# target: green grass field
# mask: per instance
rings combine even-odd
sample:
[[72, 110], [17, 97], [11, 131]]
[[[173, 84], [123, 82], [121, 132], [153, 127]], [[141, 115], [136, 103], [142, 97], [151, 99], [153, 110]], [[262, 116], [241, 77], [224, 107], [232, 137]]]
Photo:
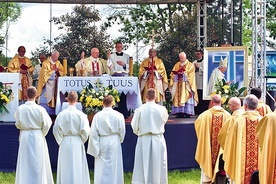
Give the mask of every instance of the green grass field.
[[[171, 184], [198, 184], [200, 180], [200, 170], [179, 171], [178, 170], [174, 171], [169, 171], [168, 178], [168, 183]], [[6, 173], [0, 172], [0, 183], [3, 184], [14, 184], [15, 180], [15, 172], [10, 173]], [[131, 180], [132, 174], [131, 172], [127, 172], [124, 174], [125, 184], [131, 184]], [[90, 172], [91, 183], [93, 183], [93, 172]], [[54, 173], [54, 181], [56, 177], [56, 173]]]

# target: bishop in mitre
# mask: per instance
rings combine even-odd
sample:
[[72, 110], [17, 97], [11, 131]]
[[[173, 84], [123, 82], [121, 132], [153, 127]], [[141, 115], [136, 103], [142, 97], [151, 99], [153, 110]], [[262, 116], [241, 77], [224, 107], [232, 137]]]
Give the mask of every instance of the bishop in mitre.
[[213, 70], [208, 83], [207, 90], [207, 95], [209, 95], [216, 90], [215, 88], [215, 84], [220, 80], [224, 79], [225, 77], [224, 73], [226, 72], [227, 68], [228, 61], [228, 57], [225, 57], [225, 58], [221, 60], [219, 66]]

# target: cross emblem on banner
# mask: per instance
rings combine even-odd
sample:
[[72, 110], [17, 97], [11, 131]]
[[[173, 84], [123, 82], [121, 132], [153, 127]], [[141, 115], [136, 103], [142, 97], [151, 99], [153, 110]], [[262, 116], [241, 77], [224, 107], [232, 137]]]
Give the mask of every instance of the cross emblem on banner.
[[152, 44], [151, 42], [151, 47], [154, 48], [154, 38], [155, 38], [160, 35], [157, 33], [156, 34], [154, 29], [153, 31], [152, 29], [151, 34], [148, 34], [148, 37], [151, 38]]

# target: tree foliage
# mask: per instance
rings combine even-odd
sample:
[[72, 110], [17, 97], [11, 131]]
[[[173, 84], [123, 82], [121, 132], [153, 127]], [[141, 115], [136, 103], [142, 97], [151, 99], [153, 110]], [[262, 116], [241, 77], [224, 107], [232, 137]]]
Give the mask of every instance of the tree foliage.
[[[20, 4], [11, 2], [0, 2], [0, 28], [1, 30], [6, 22], [6, 21], [13, 22], [17, 21], [21, 14], [21, 8]], [[3, 45], [5, 42], [5, 36], [7, 35], [0, 35], [0, 48], [4, 46]]]
[[96, 47], [100, 50], [100, 56], [105, 57], [108, 49], [113, 46], [110, 42], [109, 39], [110, 36], [106, 33], [106, 27], [101, 25], [97, 27], [97, 24], [101, 19], [100, 15], [98, 10], [95, 10], [93, 6], [81, 5], [76, 5], [73, 10], [70, 14], [68, 13], [59, 17], [54, 17], [53, 19], [54, 23], [58, 25], [58, 29], [65, 31], [56, 38], [54, 38], [55, 43], [54, 45], [54, 49], [60, 51], [60, 58], [67, 58], [69, 66], [74, 66], [77, 61], [80, 60], [80, 54], [83, 50], [90, 55], [91, 48]]
[[162, 58], [168, 72], [178, 60], [178, 52], [185, 51], [189, 58], [193, 58], [193, 54], [196, 49], [196, 40], [197, 36], [196, 25], [196, 5], [188, 4], [150, 4], [144, 5], [109, 5], [110, 9], [109, 8], [110, 15], [105, 23], [108, 28], [115, 24], [120, 24], [123, 26], [119, 31], [123, 33], [122, 40], [127, 43], [136, 45], [139, 41], [145, 44], [149, 44], [151, 41], [151, 35], [153, 29], [157, 34], [154, 38], [155, 45], [160, 58]]
[[268, 44], [272, 47], [276, 49], [276, 19], [276, 1], [274, 0], [267, 0], [267, 24], [266, 22], [267, 26], [267, 30], [268, 29], [270, 33], [270, 37], [275, 40], [273, 41], [275, 42], [269, 41], [268, 40]]

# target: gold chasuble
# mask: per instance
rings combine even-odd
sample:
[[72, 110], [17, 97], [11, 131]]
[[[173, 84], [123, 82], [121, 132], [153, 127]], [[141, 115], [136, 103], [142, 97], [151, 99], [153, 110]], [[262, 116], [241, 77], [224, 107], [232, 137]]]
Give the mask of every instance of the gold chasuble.
[[258, 102], [258, 105], [256, 109], [262, 117], [263, 116], [264, 116], [268, 113], [272, 112], [269, 106], [262, 102]]
[[[190, 62], [187, 59], [182, 67], [180, 61], [175, 64], [170, 75], [170, 83], [169, 88], [172, 95], [173, 102], [172, 105], [176, 107], [180, 107], [185, 105], [185, 104], [192, 95], [193, 92], [193, 96], [194, 100], [196, 103], [194, 104], [198, 104], [198, 98], [196, 85], [194, 65]], [[184, 75], [183, 74], [179, 75], [178, 72], [184, 72]], [[184, 80], [183, 77], [185, 78]]]
[[194, 124], [195, 124], [195, 129], [198, 141], [195, 156], [195, 158], [204, 174], [210, 178], [215, 179], [215, 175], [218, 170], [218, 161], [219, 155], [223, 152], [219, 145], [218, 139], [218, 135], [224, 123], [227, 119], [231, 117], [230, 113], [225, 110], [219, 106], [215, 106], [205, 111], [201, 114], [199, 116], [196, 120]]
[[145, 60], [140, 64], [139, 75], [138, 77], [140, 86], [142, 101], [144, 104], [146, 101], [146, 93], [149, 88], [153, 88], [155, 89], [157, 93], [156, 102], [161, 102], [165, 100], [165, 90], [166, 90], [168, 86], [168, 82], [166, 70], [164, 65], [161, 59], [155, 57], [153, 58], [148, 58]]
[[[220, 145], [222, 148], [222, 149], [226, 149], [224, 148], [225, 142], [225, 140], [230, 128], [233, 124], [237, 117], [238, 117], [244, 113], [245, 112], [243, 108], [239, 108], [241, 109], [238, 109], [234, 111], [229, 119], [227, 119], [222, 127], [221, 131], [219, 132], [219, 136], [218, 138]], [[227, 150], [227, 147], [226, 148]]]
[[[53, 107], [55, 107], [55, 103], [57, 86], [57, 81], [59, 76], [63, 76], [64, 74], [64, 69], [60, 61], [58, 59], [55, 63], [51, 63], [50, 58], [50, 56], [48, 59], [43, 62], [39, 77], [38, 81], [37, 90], [37, 96], [43, 95], [42, 94], [43, 88], [46, 88], [45, 96], [47, 99], [48, 106]], [[58, 68], [59, 68], [59, 72], [55, 74], [55, 76], [54, 80], [49, 80], [51, 76], [55, 73], [55, 69]]]
[[258, 112], [254, 111], [246, 111], [245, 113], [237, 118], [233, 125], [230, 129], [225, 141], [225, 148], [227, 145], [227, 149], [224, 150], [224, 157], [225, 165], [224, 167], [226, 172], [229, 176], [235, 183], [244, 184], [249, 184], [251, 176], [254, 171], [258, 169], [259, 148], [257, 133], [256, 129], [258, 124], [262, 117], [260, 116]]
[[[33, 67], [30, 59], [26, 57], [25, 56], [21, 57], [17, 54], [9, 61], [8, 66], [8, 72], [16, 73], [20, 73], [21, 88], [23, 89], [19, 91], [19, 100], [27, 100], [27, 88], [32, 85], [32, 79], [31, 75], [34, 69], [34, 67]], [[27, 70], [27, 73], [21, 73], [19, 72], [22, 70]]]
[[257, 132], [259, 140], [260, 154], [261, 154], [259, 158], [259, 180], [260, 184], [275, 184], [276, 182], [276, 145], [275, 147], [276, 139], [276, 113], [274, 112], [266, 115], [260, 122], [257, 127]]

